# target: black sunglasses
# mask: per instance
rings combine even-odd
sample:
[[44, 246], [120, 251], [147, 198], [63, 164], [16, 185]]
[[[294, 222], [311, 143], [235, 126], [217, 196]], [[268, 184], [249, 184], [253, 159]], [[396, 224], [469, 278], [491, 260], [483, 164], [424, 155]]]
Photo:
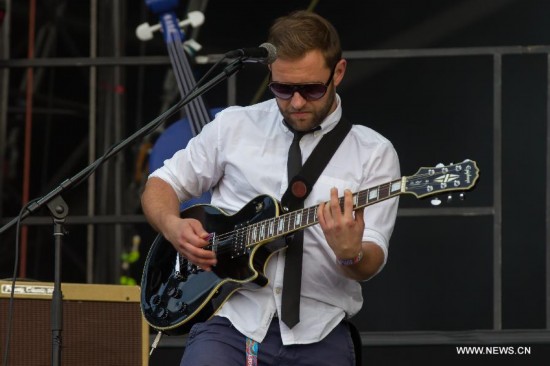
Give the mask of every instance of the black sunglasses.
[[334, 66], [327, 82], [323, 84], [319, 82], [315, 83], [295, 84], [291, 84], [271, 81], [268, 85], [272, 93], [277, 97], [284, 100], [288, 100], [292, 98], [295, 92], [298, 92], [302, 97], [308, 101], [312, 101], [320, 99], [326, 94], [328, 87], [332, 81], [335, 70]]

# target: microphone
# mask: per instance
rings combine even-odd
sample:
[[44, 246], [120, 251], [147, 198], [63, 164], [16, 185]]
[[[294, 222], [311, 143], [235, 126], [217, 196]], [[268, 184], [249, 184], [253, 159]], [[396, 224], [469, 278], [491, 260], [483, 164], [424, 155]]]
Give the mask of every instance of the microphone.
[[277, 51], [275, 46], [270, 43], [262, 43], [259, 47], [251, 48], [243, 48], [230, 51], [225, 54], [226, 57], [231, 58], [242, 58], [246, 62], [258, 62], [266, 64], [270, 64], [274, 62], [277, 58]]

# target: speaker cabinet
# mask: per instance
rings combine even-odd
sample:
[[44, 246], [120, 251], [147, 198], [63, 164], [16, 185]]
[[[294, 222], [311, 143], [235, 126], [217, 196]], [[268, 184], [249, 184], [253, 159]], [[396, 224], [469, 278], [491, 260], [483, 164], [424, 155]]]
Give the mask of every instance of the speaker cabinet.
[[[63, 297], [63, 328], [61, 334], [61, 365], [98, 366], [104, 365], [123, 366], [148, 365], [149, 327], [142, 317], [140, 305], [140, 290], [138, 286], [79, 284], [61, 283]], [[15, 292], [8, 364], [12, 366], [27, 366], [50, 365], [52, 360], [51, 301], [54, 283], [28, 282], [17, 281], [15, 288]], [[3, 358], [5, 342], [12, 281], [0, 281], [0, 348]]]

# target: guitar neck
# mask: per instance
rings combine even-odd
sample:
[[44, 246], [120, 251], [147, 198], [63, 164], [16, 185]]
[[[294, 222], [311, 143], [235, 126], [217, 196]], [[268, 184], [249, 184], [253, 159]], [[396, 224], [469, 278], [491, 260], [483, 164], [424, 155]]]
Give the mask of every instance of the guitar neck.
[[[319, 205], [306, 208], [300, 209], [269, 219], [258, 222], [247, 227], [246, 231], [247, 241], [248, 245], [252, 246], [265, 241], [269, 241], [309, 227], [318, 223], [317, 212]], [[353, 209], [356, 210], [385, 200], [397, 196], [403, 192], [404, 182], [405, 178], [401, 178], [396, 180], [373, 187], [359, 192], [353, 193]], [[339, 197], [340, 208], [343, 208], [344, 202], [344, 197]]]
[[[479, 177], [479, 169], [475, 161], [467, 159], [462, 162], [445, 166], [441, 163], [434, 167], [422, 167], [413, 176], [404, 176], [398, 179], [353, 194], [353, 208], [356, 210], [402, 194], [412, 194], [418, 198], [422, 198], [446, 192], [470, 190], [474, 187]], [[317, 210], [319, 206], [315, 206], [286, 213], [277, 217], [261, 221], [247, 227], [244, 234], [250, 246], [292, 233], [318, 223]], [[340, 197], [340, 206], [343, 210], [344, 198]]]

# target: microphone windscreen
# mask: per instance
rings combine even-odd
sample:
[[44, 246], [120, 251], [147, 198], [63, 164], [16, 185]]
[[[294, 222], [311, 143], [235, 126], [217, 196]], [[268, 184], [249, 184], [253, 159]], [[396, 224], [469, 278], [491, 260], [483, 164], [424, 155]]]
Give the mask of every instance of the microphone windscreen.
[[260, 44], [260, 47], [264, 48], [267, 50], [268, 54], [265, 60], [265, 64], [270, 64], [274, 62], [277, 58], [277, 51], [276, 47], [272, 44], [267, 42]]

